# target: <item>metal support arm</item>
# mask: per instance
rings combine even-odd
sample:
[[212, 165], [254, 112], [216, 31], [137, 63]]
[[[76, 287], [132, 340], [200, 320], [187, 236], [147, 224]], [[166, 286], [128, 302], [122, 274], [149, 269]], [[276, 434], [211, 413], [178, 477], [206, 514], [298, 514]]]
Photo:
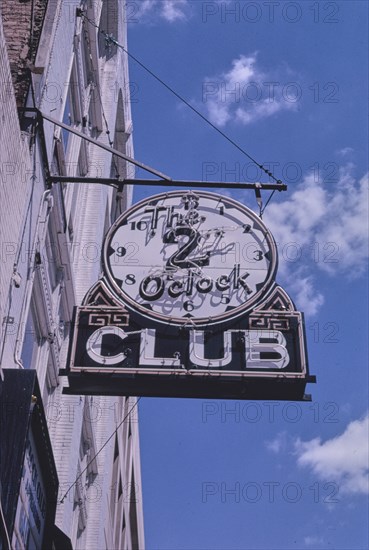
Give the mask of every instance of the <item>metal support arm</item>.
[[56, 175], [49, 178], [50, 183], [79, 183], [113, 185], [118, 187], [122, 185], [164, 186], [171, 187], [196, 188], [202, 188], [206, 187], [217, 188], [248, 189], [271, 190], [284, 191], [288, 189], [286, 184], [258, 183], [236, 182], [220, 182], [179, 180], [158, 180], [150, 179], [146, 180], [140, 179], [127, 179], [121, 180], [110, 178], [82, 177], [61, 176]]
[[[201, 188], [208, 187], [213, 188], [252, 189], [258, 193], [262, 190], [283, 191], [287, 190], [287, 185], [282, 183], [219, 182], [178, 180], [173, 180], [168, 176], [157, 170], [150, 167], [115, 149], [98, 141], [52, 117], [43, 113], [37, 109], [33, 108], [19, 109], [23, 112], [32, 112], [36, 114], [41, 128], [41, 133], [47, 182], [50, 185], [54, 183], [81, 183], [111, 185], [121, 188], [124, 185], [166, 186], [189, 188]], [[160, 178], [159, 180], [147, 179], [126, 179], [122, 180], [110, 178], [77, 177], [54, 175], [50, 174], [48, 165], [42, 125], [44, 119], [89, 142], [127, 161]]]

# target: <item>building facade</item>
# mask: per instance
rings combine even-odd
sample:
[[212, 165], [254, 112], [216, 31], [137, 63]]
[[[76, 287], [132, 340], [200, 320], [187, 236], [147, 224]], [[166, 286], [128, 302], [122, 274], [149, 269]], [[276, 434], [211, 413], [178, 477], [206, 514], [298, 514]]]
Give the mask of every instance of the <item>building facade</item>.
[[[0, 279], [2, 420], [18, 418], [18, 424], [26, 425], [19, 460], [21, 467], [18, 473], [11, 459], [17, 440], [9, 422], [7, 446], [1, 445], [2, 544], [4, 548], [40, 548], [47, 543], [54, 546], [87, 549], [144, 549], [137, 404], [136, 398], [63, 395], [63, 386], [68, 383], [58, 373], [66, 366], [69, 335], [74, 306], [81, 303], [86, 293], [101, 275], [101, 251], [104, 235], [115, 219], [130, 205], [133, 190], [128, 186], [118, 188], [98, 183], [101, 178], [125, 179], [133, 177], [133, 165], [84, 139], [83, 135], [132, 157], [133, 152], [127, 57], [107, 36], [112, 36], [121, 44], [126, 44], [125, 3], [118, 0], [33, 0], [29, 2], [4, 0], [1, 4], [0, 37], [0, 143], [1, 159], [0, 172], [1, 246]], [[95, 177], [97, 183], [50, 183], [50, 176]], [[50, 117], [79, 132], [72, 133], [42, 116]], [[5, 474], [8, 467], [13, 469], [11, 487]], [[51, 488], [57, 487], [57, 497], [53, 500]], [[17, 408], [17, 395], [22, 406]]]

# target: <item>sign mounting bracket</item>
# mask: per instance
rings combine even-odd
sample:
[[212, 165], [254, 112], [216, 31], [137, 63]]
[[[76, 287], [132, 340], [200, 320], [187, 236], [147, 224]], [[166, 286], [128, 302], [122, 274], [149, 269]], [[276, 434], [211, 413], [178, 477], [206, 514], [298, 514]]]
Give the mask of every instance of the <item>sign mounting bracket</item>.
[[179, 180], [173, 180], [161, 179], [157, 180], [151, 179], [125, 179], [121, 180], [114, 178], [81, 177], [63, 176], [55, 175], [57, 176], [50, 176], [48, 180], [50, 184], [59, 183], [85, 183], [89, 184], [94, 183], [98, 184], [111, 185], [120, 187], [123, 185], [159, 186], [180, 187], [185, 189], [194, 188], [203, 188], [207, 187], [214, 188], [222, 188], [243, 189], [274, 190], [283, 191], [287, 190], [287, 184], [280, 184], [267, 183], [231, 182], [207, 181]]
[[[48, 115], [35, 108], [25, 108], [20, 110], [22, 113], [29, 112], [35, 113], [38, 120], [41, 133], [46, 179], [49, 187], [56, 183], [80, 183], [109, 185], [118, 187], [121, 191], [122, 185], [161, 186], [189, 188], [207, 188], [252, 189], [258, 192], [261, 190], [282, 191], [287, 191], [287, 185], [283, 183], [236, 182], [212, 181], [175, 180], [163, 173], [107, 145], [100, 142]], [[126, 179], [122, 180], [114, 178], [78, 177], [55, 175], [51, 175], [48, 164], [46, 150], [44, 143], [43, 128], [43, 120], [50, 122], [90, 143], [107, 151], [114, 155], [119, 157], [156, 176], [161, 179], [156, 180], [152, 179]]]

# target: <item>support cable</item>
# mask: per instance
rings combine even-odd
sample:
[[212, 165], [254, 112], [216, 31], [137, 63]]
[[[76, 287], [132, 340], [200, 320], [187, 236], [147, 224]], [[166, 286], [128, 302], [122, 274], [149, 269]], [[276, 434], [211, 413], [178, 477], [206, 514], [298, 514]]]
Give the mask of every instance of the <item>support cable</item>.
[[96, 458], [102, 451], [113, 437], [117, 434], [117, 432], [122, 425], [130, 415], [133, 410], [138, 404], [142, 396], [140, 396], [125, 416], [119, 424], [114, 431], [101, 447], [95, 454], [91, 460], [89, 461], [85, 467], [76, 478], [74, 482], [70, 486], [61, 499], [59, 503], [62, 504], [72, 488], [73, 488], [84, 473]]
[[275, 189], [274, 189], [269, 196], [263, 208], [261, 209], [260, 210], [260, 216], [261, 218], [265, 211], [265, 210], [270, 202], [275, 192]]
[[121, 49], [142, 68], [189, 108], [223, 137], [260, 168], [260, 169], [277, 183], [282, 184], [281, 180], [276, 178], [271, 171], [267, 169], [248, 153], [231, 138], [215, 125], [197, 109], [192, 105], [188, 101], [165, 82], [152, 71], [115, 39], [113, 35], [107, 33], [102, 29], [93, 21], [89, 19], [85, 13], [81, 10], [78, 14], [82, 17], [98, 30], [105, 38], [107, 44], [113, 44]]

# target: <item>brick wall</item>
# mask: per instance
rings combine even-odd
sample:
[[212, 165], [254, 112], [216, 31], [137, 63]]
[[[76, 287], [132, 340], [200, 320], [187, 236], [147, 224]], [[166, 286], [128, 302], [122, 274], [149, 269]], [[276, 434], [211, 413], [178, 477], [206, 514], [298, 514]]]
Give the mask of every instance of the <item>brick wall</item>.
[[30, 69], [34, 63], [48, 1], [49, 0], [2, 0], [0, 6], [11, 72], [17, 104], [19, 106], [24, 106], [26, 97], [30, 83]]

